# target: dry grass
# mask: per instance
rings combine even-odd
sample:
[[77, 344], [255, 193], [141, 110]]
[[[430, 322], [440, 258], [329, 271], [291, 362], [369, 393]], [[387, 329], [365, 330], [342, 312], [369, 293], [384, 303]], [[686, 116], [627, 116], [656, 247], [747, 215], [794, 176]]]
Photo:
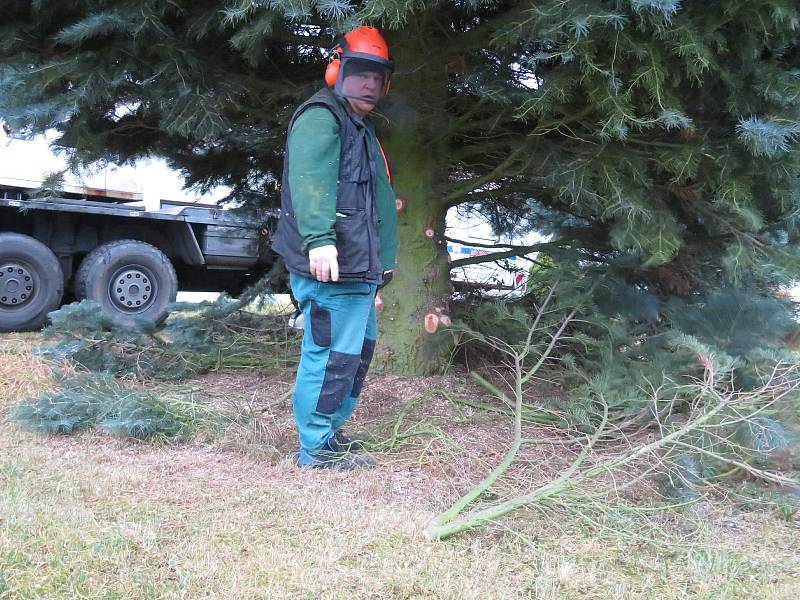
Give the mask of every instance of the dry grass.
[[[431, 543], [422, 536], [427, 520], [490, 468], [504, 450], [510, 428], [505, 418], [454, 406], [436, 391], [444, 386], [453, 394], [477, 394], [459, 375], [421, 380], [385, 376], [373, 379], [366, 389], [352, 429], [374, 434], [379, 468], [357, 473], [304, 471], [291, 464], [295, 441], [287, 392], [291, 386], [291, 374], [253, 370], [207, 375], [188, 384], [217, 402], [259, 415], [246, 429], [233, 427], [219, 441], [160, 447], [89, 433], [74, 437], [34, 436], [0, 420], [0, 598], [659, 598], [799, 598], [800, 560], [795, 549], [798, 524], [767, 511], [746, 512], [734, 502], [702, 502], [677, 512], [642, 513], [585, 505], [582, 510], [550, 503], [541, 510], [516, 513], [499, 524], [449, 542]], [[35, 338], [15, 337], [0, 351], [0, 408], [53, 381], [48, 365], [27, 355]], [[549, 478], [571, 459], [563, 448], [539, 447], [524, 456], [514, 485], [531, 486]]]
[[54, 386], [53, 367], [48, 361], [31, 355], [32, 348], [39, 342], [39, 334], [6, 334], [0, 336], [0, 420], [4, 418], [7, 409], [22, 398], [33, 396], [39, 391], [50, 389]]

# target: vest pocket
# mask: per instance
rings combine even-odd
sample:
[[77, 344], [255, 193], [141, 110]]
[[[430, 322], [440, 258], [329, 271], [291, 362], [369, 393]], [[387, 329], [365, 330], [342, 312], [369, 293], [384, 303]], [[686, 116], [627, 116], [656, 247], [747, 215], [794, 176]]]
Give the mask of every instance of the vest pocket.
[[366, 209], [369, 192], [369, 179], [352, 179], [342, 178], [339, 182], [337, 198], [337, 210], [342, 209], [346, 211], [362, 210]]
[[343, 208], [338, 208], [336, 221], [334, 227], [337, 239], [336, 245], [338, 254], [339, 272], [345, 274], [360, 274], [369, 271], [369, 250], [370, 252], [367, 214], [365, 210], [351, 210]]

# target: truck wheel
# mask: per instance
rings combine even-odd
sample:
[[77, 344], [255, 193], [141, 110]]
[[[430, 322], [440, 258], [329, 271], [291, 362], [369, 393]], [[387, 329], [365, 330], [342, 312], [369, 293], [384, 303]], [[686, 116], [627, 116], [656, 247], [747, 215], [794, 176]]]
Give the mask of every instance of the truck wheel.
[[173, 266], [166, 255], [153, 245], [135, 240], [120, 240], [107, 243], [96, 248], [84, 258], [76, 275], [75, 291], [78, 299], [91, 299], [98, 303], [106, 315], [118, 326], [129, 327], [142, 320], [155, 325], [161, 323], [167, 316], [167, 305], [175, 300], [177, 292], [177, 277]]
[[42, 326], [47, 318], [47, 313], [57, 308], [62, 297], [64, 281], [63, 272], [58, 259], [48, 247], [36, 239], [26, 235], [15, 233], [0, 233], [0, 332], [21, 331], [36, 329]]

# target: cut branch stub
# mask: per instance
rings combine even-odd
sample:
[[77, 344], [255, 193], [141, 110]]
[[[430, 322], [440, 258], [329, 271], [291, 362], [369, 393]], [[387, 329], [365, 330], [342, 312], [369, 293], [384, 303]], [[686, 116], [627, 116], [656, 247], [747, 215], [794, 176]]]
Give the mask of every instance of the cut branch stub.
[[440, 320], [437, 314], [433, 312], [430, 312], [425, 315], [424, 320], [424, 327], [426, 332], [430, 334], [435, 333], [438, 328], [439, 322]]

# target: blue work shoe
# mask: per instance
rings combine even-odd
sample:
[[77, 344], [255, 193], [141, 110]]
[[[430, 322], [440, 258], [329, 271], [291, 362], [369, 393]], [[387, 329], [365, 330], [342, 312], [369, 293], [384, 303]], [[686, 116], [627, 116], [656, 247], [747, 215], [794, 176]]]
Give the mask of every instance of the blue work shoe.
[[342, 451], [333, 450], [329, 440], [322, 449], [311, 452], [301, 448], [298, 460], [298, 465], [303, 468], [327, 468], [345, 471], [353, 470], [363, 468], [369, 468], [375, 466], [375, 460], [369, 455], [358, 456]]
[[364, 451], [365, 447], [363, 440], [350, 438], [340, 431], [337, 431], [332, 438], [329, 439], [328, 444], [337, 452], [342, 452], [359, 453]]

